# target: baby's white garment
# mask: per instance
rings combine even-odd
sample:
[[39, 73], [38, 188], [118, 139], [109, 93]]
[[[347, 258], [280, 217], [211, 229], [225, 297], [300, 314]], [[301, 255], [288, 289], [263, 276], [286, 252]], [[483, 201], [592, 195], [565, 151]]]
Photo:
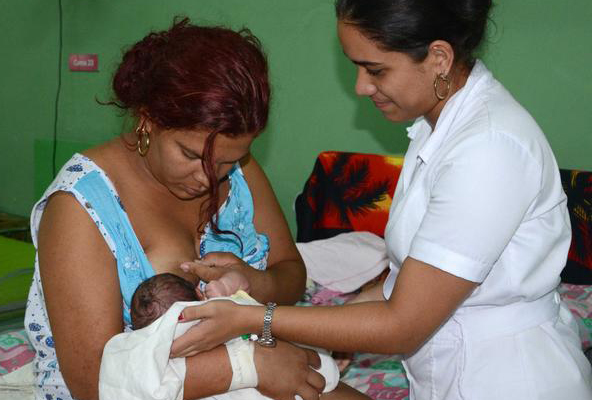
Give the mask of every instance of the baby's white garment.
[[[99, 386], [100, 400], [179, 400], [183, 399], [183, 385], [186, 369], [185, 358], [169, 358], [171, 343], [198, 322], [196, 321], [178, 323], [178, 317], [183, 309], [189, 306], [204, 304], [205, 300], [197, 302], [177, 302], [161, 317], [145, 328], [119, 334], [110, 339], [105, 346], [101, 363]], [[332, 357], [324, 350], [316, 349], [320, 355], [321, 367], [318, 371], [326, 378], [325, 392], [333, 390], [337, 386], [339, 379], [339, 371]], [[232, 391], [207, 398], [213, 400], [263, 400], [268, 399], [255, 389], [247, 388]], [[235, 296], [215, 298], [209, 300], [228, 300], [247, 305], [260, 305], [256, 301], [240, 290]], [[242, 340], [240, 337], [230, 341]]]
[[389, 266], [389, 261], [384, 240], [375, 234], [368, 232], [349, 232], [337, 235], [331, 238], [296, 244], [306, 266], [308, 278], [320, 284], [329, 289], [347, 293], [354, 291], [378, 275]]

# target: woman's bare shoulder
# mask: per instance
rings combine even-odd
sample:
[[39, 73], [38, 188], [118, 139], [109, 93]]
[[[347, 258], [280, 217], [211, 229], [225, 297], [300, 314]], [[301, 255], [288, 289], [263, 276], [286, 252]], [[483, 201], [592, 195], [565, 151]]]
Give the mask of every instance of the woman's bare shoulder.
[[80, 154], [82, 154], [90, 159], [104, 171], [110, 175], [119, 175], [122, 170], [126, 170], [125, 165], [128, 161], [127, 157], [131, 151], [127, 150], [125, 139], [121, 137], [118, 137], [93, 147], [87, 149]]

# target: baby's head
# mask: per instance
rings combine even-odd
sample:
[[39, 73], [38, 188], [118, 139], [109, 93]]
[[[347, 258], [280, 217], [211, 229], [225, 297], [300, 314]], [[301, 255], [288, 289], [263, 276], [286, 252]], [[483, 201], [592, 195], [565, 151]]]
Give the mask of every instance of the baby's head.
[[171, 273], [162, 273], [154, 276], [146, 280], [140, 284], [134, 293], [131, 303], [131, 317], [133, 329], [139, 329], [149, 325], [167, 311], [173, 303], [180, 301], [194, 301], [198, 300], [195, 290], [195, 286], [190, 282], [178, 276]]

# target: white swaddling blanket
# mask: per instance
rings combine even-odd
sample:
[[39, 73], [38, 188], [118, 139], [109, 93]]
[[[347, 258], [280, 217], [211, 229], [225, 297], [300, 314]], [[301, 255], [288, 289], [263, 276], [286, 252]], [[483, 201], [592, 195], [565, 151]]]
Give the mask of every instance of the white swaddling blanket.
[[314, 281], [329, 289], [345, 293], [352, 292], [377, 276], [389, 266], [389, 261], [384, 240], [375, 234], [368, 232], [350, 232], [340, 234], [331, 238], [302, 243], [295, 243], [305, 263], [308, 277]]
[[[183, 383], [186, 369], [185, 358], [168, 359], [172, 342], [198, 322], [196, 321], [178, 323], [178, 317], [183, 309], [191, 305], [205, 304], [205, 300], [195, 302], [177, 302], [161, 317], [145, 328], [119, 334], [110, 339], [105, 346], [101, 363], [99, 389], [100, 400], [126, 399], [131, 400], [183, 400]], [[317, 370], [325, 377], [326, 383], [325, 392], [333, 390], [337, 386], [339, 379], [339, 371], [333, 358], [324, 350], [317, 349], [321, 360], [321, 368]], [[269, 399], [255, 389], [249, 388], [232, 391], [207, 398], [217, 400], [262, 400]], [[231, 297], [219, 297], [208, 300], [230, 300], [239, 304], [260, 305], [244, 292], [240, 291]], [[243, 339], [236, 338], [231, 341]]]

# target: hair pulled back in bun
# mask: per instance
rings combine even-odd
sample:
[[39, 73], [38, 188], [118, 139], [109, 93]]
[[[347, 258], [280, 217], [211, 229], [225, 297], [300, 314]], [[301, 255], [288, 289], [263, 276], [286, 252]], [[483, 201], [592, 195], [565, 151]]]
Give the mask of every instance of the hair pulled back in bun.
[[491, 0], [336, 0], [336, 13], [338, 20], [353, 24], [369, 38], [380, 44], [384, 50], [406, 53], [416, 61], [422, 61], [427, 56], [429, 44], [436, 40], [444, 40], [452, 45], [456, 61], [472, 65], [474, 61], [474, 53], [484, 38], [489, 14], [492, 4]]

